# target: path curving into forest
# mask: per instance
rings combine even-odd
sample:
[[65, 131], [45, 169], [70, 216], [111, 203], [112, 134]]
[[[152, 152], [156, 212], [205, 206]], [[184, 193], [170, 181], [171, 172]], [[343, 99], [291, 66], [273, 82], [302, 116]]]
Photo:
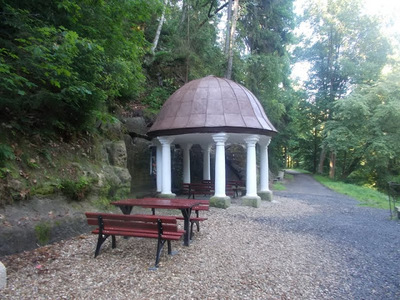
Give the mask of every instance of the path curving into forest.
[[[301, 202], [314, 209], [314, 213], [302, 218], [281, 220], [279, 227], [292, 232], [296, 232], [301, 235], [313, 235], [322, 241], [326, 241], [339, 247], [340, 251], [338, 254], [340, 258], [344, 274], [344, 282], [347, 287], [345, 293], [337, 295], [333, 298], [348, 299], [400, 299], [400, 221], [390, 220], [389, 211], [380, 209], [363, 207], [355, 200], [332, 191], [313, 179], [311, 175], [303, 174], [292, 171], [287, 171], [295, 177], [286, 184], [287, 190], [273, 192], [276, 196]], [[325, 249], [328, 256], [332, 249]]]

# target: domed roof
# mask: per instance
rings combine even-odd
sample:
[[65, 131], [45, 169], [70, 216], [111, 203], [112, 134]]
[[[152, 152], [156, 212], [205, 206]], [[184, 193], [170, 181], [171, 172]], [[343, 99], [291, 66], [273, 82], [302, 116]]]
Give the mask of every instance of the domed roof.
[[206, 133], [225, 132], [258, 134], [271, 136], [277, 132], [269, 120], [264, 111], [262, 106], [256, 97], [247, 89], [241, 85], [230, 80], [213, 76], [208, 76], [203, 78], [191, 81], [180, 88], [165, 102], [154, 123], [147, 134], [153, 136], [176, 135], [190, 133]]

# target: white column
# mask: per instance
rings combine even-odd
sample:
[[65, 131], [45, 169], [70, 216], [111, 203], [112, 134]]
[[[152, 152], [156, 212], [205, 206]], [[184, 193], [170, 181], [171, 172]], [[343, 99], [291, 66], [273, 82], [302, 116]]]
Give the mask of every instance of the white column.
[[270, 142], [270, 138], [268, 136], [268, 139], [260, 143], [260, 192], [269, 192], [269, 170], [268, 151], [268, 146]]
[[256, 144], [259, 140], [259, 137], [257, 135], [253, 135], [244, 139], [246, 143], [247, 149], [247, 153], [246, 176], [246, 196], [249, 197], [258, 197], [257, 192], [257, 178], [256, 155], [256, 147], [255, 149]]
[[156, 174], [157, 188], [157, 192], [161, 192], [162, 190], [162, 148], [161, 144], [158, 144], [156, 150]]
[[162, 179], [161, 194], [167, 195], [168, 194], [172, 194], [171, 189], [171, 143], [173, 142], [174, 138], [169, 136], [167, 137], [158, 137], [159, 142], [160, 141], [162, 148]]
[[202, 145], [203, 153], [203, 180], [209, 180], [211, 179], [210, 168], [210, 159], [211, 145]]
[[215, 165], [215, 197], [226, 197], [225, 188], [226, 182], [225, 159], [225, 143], [228, 137], [228, 135], [224, 133], [219, 133], [212, 136], [212, 137], [216, 144]]
[[191, 179], [190, 162], [190, 150], [192, 146], [192, 144], [186, 144], [182, 146], [183, 150], [183, 183], [191, 183]]

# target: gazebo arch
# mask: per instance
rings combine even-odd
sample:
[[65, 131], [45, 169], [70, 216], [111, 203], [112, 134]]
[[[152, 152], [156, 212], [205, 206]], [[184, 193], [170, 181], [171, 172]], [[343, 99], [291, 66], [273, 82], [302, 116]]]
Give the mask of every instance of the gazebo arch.
[[[166, 101], [152, 126], [147, 133], [152, 139], [157, 148], [157, 187], [163, 197], [172, 197], [176, 196], [171, 192], [171, 163], [170, 150], [172, 144], [180, 144], [183, 150], [183, 158], [184, 170], [183, 179], [185, 183], [190, 183], [190, 149], [193, 144], [198, 144], [202, 146], [204, 156], [203, 179], [210, 179], [210, 147], [215, 144], [215, 194], [210, 200], [210, 205], [227, 208], [230, 204], [230, 197], [226, 196], [225, 159], [225, 143], [245, 143], [247, 151], [246, 174], [246, 194], [242, 199], [243, 204], [256, 207], [260, 205], [262, 199], [271, 200], [272, 194], [268, 186], [268, 147], [271, 137], [277, 132], [266, 115], [260, 102], [248, 89], [233, 81], [211, 75], [203, 78], [191, 81], [180, 88]], [[257, 193], [256, 143], [260, 145], [260, 185]]]

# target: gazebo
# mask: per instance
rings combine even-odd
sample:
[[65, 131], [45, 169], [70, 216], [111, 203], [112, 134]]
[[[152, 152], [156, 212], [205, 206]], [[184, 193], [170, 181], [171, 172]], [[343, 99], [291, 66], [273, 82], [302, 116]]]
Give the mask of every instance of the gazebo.
[[[183, 151], [183, 183], [190, 183], [190, 150], [193, 144], [199, 144], [203, 152], [203, 180], [210, 180], [210, 157], [211, 147], [215, 144], [215, 194], [210, 199], [210, 205], [225, 208], [230, 206], [232, 200], [226, 194], [225, 145], [229, 143], [234, 144], [245, 144], [247, 149], [246, 174], [246, 195], [242, 197], [242, 204], [259, 208], [262, 199], [270, 200], [273, 193], [269, 190], [268, 161], [268, 147], [271, 137], [277, 132], [266, 115], [260, 102], [248, 89], [234, 81], [210, 75], [206, 77], [190, 81], [179, 89], [166, 101], [152, 126], [147, 133], [157, 148], [156, 154], [157, 170], [157, 189], [162, 197], [174, 197], [171, 188], [171, 144], [179, 144]], [[260, 145], [260, 184], [257, 190], [256, 143]]]

